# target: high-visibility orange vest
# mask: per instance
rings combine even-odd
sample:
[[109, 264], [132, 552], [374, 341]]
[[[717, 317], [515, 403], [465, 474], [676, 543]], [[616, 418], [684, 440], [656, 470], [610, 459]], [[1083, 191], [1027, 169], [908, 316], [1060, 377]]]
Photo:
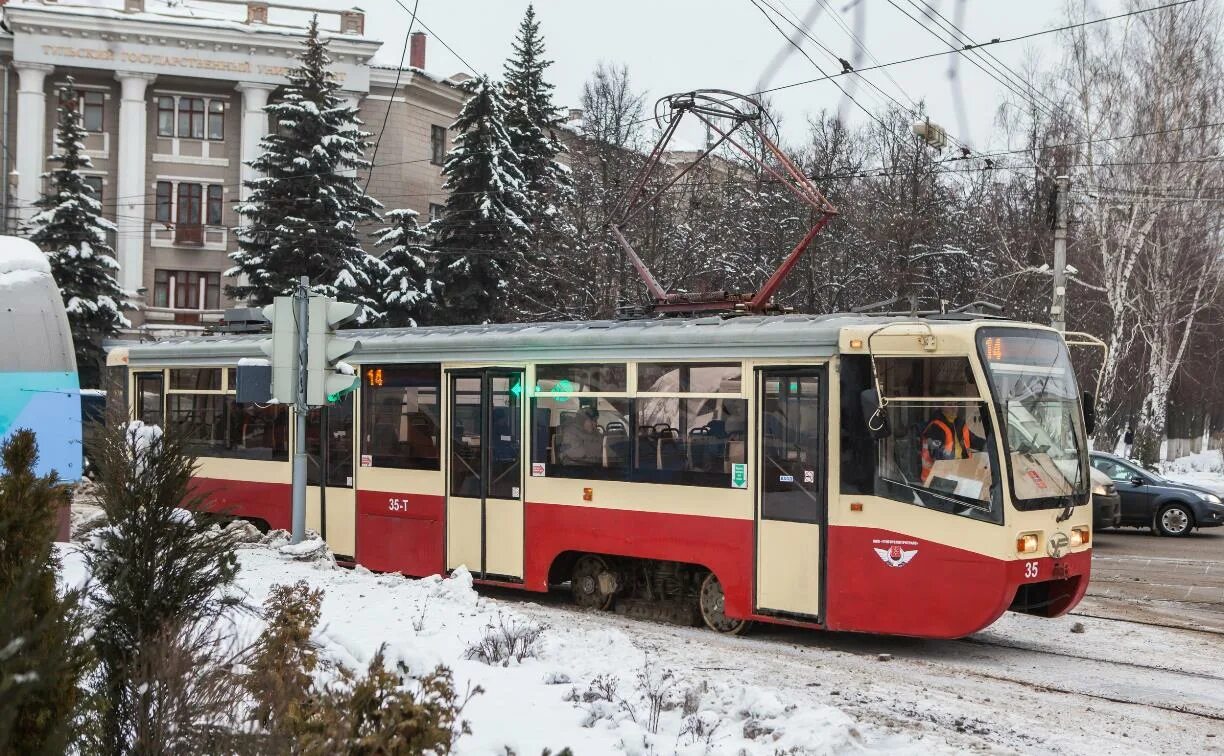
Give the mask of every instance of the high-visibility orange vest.
[[941, 417], [937, 417], [930, 422], [922, 434], [921, 454], [922, 472], [922, 479], [925, 483], [934, 465], [935, 459], [924, 439], [931, 437], [933, 426], [943, 431], [943, 449], [952, 450], [950, 459], [966, 458], [971, 447], [971, 435], [967, 425], [962, 423], [961, 428], [961, 442], [962, 455], [956, 455], [955, 448], [955, 434], [954, 427]]

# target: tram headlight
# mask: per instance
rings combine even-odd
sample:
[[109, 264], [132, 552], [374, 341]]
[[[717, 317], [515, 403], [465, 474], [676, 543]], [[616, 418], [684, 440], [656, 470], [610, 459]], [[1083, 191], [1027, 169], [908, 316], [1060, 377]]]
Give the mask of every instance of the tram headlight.
[[1087, 545], [1091, 542], [1091, 533], [1089, 527], [1085, 526], [1072, 527], [1069, 540], [1072, 547]]
[[1035, 533], [1028, 533], [1018, 536], [1016, 544], [1017, 552], [1022, 554], [1035, 553], [1038, 549], [1040, 537]]

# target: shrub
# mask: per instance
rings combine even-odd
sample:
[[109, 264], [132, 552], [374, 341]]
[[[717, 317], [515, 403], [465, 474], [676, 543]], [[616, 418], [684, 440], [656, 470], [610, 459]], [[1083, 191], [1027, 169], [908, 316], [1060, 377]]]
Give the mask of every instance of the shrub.
[[266, 628], [254, 645], [249, 673], [244, 677], [244, 683], [254, 702], [252, 718], [263, 730], [277, 740], [290, 737], [300, 724], [303, 706], [313, 693], [313, 674], [319, 665], [318, 648], [311, 638], [320, 616], [323, 593], [321, 589], [311, 590], [304, 580], [290, 586], [274, 585], [264, 603]]
[[307, 756], [398, 754], [449, 754], [458, 738], [470, 732], [469, 722], [462, 719], [462, 710], [472, 697], [484, 691], [478, 686], [461, 695], [456, 692], [450, 670], [441, 666], [421, 678], [413, 679], [401, 661], [393, 672], [384, 666], [384, 648], [380, 648], [371, 661], [364, 677], [354, 680], [346, 672], [341, 679], [308, 700], [297, 723], [295, 752]]
[[218, 590], [232, 582], [238, 569], [235, 542], [226, 533], [208, 533], [213, 521], [207, 516], [193, 516], [203, 502], [191, 483], [195, 462], [178, 439], [137, 423], [126, 425], [112, 418], [97, 447], [97, 495], [109, 525], [90, 535], [83, 550], [92, 578], [92, 644], [98, 663], [93, 682], [93, 725], [84, 749], [114, 754], [196, 750], [214, 744], [219, 736], [215, 723], [232, 713], [241, 693], [226, 671], [240, 655], [221, 622], [224, 612], [239, 602]]
[[71, 494], [54, 473], [41, 477], [34, 474], [38, 453], [33, 432], [20, 429], [7, 440], [1, 452], [4, 473], [0, 475], [0, 752], [29, 754], [62, 752], [69, 736], [80, 680], [88, 655], [77, 640], [80, 630], [78, 591], [70, 591], [62, 598], [56, 590], [57, 557], [52, 545], [58, 509], [67, 505]]
[[504, 615], [498, 614], [497, 625], [491, 624], [486, 627], [481, 639], [467, 648], [466, 657], [491, 665], [496, 664], [508, 665], [510, 660], [520, 663], [527, 658], [536, 658], [538, 654], [538, 643], [547, 626], [526, 622], [521, 623], [513, 619], [507, 620]]

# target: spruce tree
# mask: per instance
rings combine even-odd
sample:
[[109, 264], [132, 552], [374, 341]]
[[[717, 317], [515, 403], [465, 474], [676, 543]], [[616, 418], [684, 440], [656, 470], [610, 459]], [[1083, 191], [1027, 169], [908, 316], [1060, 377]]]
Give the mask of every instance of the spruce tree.
[[435, 235], [433, 277], [439, 293], [439, 306], [431, 320], [444, 324], [478, 323], [501, 320], [506, 314], [505, 299], [510, 282], [522, 267], [522, 249], [530, 231], [524, 220], [527, 210], [523, 174], [505, 122], [506, 109], [501, 87], [487, 77], [469, 79], [459, 86], [469, 95], [453, 127], [459, 134], [443, 165], [444, 187], [449, 196], [442, 217], [430, 225]]
[[559, 110], [552, 102], [553, 85], [544, 78], [553, 61], [545, 59], [545, 47], [533, 6], [529, 5], [520, 25], [511, 56], [506, 62], [504, 73], [509, 133], [523, 173], [528, 208], [526, 218], [532, 234], [525, 252], [525, 266], [513, 284], [511, 308], [516, 316], [555, 315], [554, 297], [547, 295], [557, 287], [553, 271], [560, 259], [568, 255], [575, 231], [563, 210], [574, 201], [575, 191], [570, 169], [557, 158], [567, 151], [555, 133], [561, 119]]
[[47, 180], [47, 190], [34, 205], [41, 210], [31, 220], [32, 232], [29, 238], [47, 254], [54, 279], [61, 290], [73, 337], [76, 359], [82, 387], [99, 387], [103, 357], [102, 340], [118, 335], [121, 328], [131, 325], [122, 313], [131, 307], [116, 278], [118, 264], [106, 234], [116, 230], [112, 223], [101, 216], [102, 207], [81, 171], [92, 166], [91, 158], [84, 152], [86, 134], [77, 105], [78, 97], [70, 77], [57, 116], [56, 152], [47, 159], [56, 166], [42, 177]]
[[377, 232], [378, 244], [388, 248], [380, 259], [387, 270], [386, 276], [378, 282], [382, 286], [377, 294], [385, 310], [383, 324], [394, 327], [416, 326], [428, 318], [432, 303], [432, 287], [430, 279], [430, 252], [428, 248], [428, 232], [417, 223], [418, 213], [410, 208], [386, 212], [385, 217], [392, 225]]
[[262, 154], [249, 163], [262, 176], [245, 184], [252, 192], [247, 201], [239, 205], [238, 213], [249, 221], [238, 233], [239, 249], [230, 255], [235, 264], [226, 275], [246, 275], [246, 284], [228, 287], [230, 295], [256, 305], [269, 304], [274, 297], [291, 294], [303, 274], [310, 279], [312, 292], [363, 305], [357, 322], [372, 323], [381, 316], [381, 304], [370, 296], [385, 273], [380, 262], [362, 249], [357, 225], [364, 221], [376, 220], [380, 204], [365, 193], [354, 171], [371, 167], [364, 157], [371, 135], [362, 129], [355, 110], [338, 96], [339, 85], [330, 69], [326, 40], [320, 39], [317, 18], [311, 21], [298, 66], [290, 71], [282, 99], [264, 108], [278, 126], [261, 141]]
[[62, 753], [66, 749], [78, 694], [78, 685], [87, 657], [77, 638], [80, 631], [77, 590], [73, 589], [60, 597], [55, 584], [60, 564], [52, 545], [59, 508], [67, 506], [71, 494], [54, 473], [38, 477], [34, 472], [38, 456], [34, 433], [22, 428], [5, 442], [0, 460], [0, 753]]

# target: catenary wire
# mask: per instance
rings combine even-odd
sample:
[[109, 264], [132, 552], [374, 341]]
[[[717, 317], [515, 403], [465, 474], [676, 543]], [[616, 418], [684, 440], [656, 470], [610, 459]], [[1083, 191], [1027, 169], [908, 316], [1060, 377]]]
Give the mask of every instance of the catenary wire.
[[367, 175], [362, 194], [368, 194], [369, 186], [375, 171], [374, 166], [383, 135], [385, 134], [391, 111], [394, 105], [395, 96], [398, 91], [404, 66], [404, 61], [407, 54], [414, 25], [416, 21], [419, 0], [414, 0], [410, 21], [404, 40], [399, 63], [397, 67], [395, 79], [379, 133], [376, 139], [370, 161], [371, 166]]

